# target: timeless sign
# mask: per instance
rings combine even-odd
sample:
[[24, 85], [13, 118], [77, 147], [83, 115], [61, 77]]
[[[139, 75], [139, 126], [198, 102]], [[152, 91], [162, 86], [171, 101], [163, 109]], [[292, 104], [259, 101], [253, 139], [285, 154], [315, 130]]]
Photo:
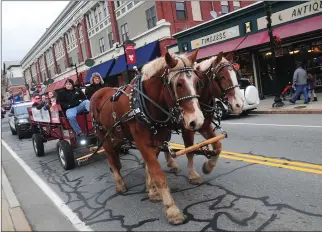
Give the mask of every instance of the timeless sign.
[[196, 49], [202, 47], [212, 44], [213, 44], [230, 39], [231, 38], [237, 37], [240, 35], [239, 31], [239, 27], [238, 25], [233, 27], [205, 36], [191, 41], [191, 47], [192, 49]]
[[[314, 0], [313, 1], [309, 1], [305, 3], [280, 11], [277, 12], [272, 14], [271, 19], [272, 17], [272, 26], [278, 25], [287, 22], [291, 21], [322, 12], [322, 1]], [[258, 31], [267, 27], [267, 23], [266, 16], [257, 19]]]

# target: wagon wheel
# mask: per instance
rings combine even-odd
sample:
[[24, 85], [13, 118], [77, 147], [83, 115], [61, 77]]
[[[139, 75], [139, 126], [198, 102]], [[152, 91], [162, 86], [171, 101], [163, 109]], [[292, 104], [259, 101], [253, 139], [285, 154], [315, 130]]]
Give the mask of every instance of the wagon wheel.
[[40, 157], [45, 155], [44, 150], [44, 146], [42, 138], [40, 134], [33, 134], [32, 136], [32, 140], [34, 151], [37, 157]]
[[57, 143], [57, 147], [58, 157], [60, 162], [62, 166], [65, 170], [69, 170], [74, 168], [75, 166], [75, 162], [72, 148], [70, 144], [65, 140], [61, 140]]

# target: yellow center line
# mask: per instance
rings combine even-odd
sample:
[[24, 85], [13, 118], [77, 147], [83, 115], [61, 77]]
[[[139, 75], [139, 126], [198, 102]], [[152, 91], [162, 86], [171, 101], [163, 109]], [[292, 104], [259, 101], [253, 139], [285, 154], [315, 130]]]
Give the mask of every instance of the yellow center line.
[[[311, 164], [302, 162], [284, 160], [275, 158], [269, 158], [260, 156], [244, 154], [235, 152], [223, 151], [222, 150], [220, 157], [247, 162], [252, 163], [262, 164], [263, 165], [276, 167], [283, 168], [300, 171], [318, 174], [322, 174], [322, 165]], [[186, 147], [182, 144], [174, 143], [170, 143], [170, 147], [173, 149], [177, 149], [179, 150], [184, 148]]]
[[222, 151], [221, 155], [222, 154], [236, 156], [253, 159], [259, 160], [272, 162], [279, 163], [287, 165], [291, 165], [296, 166], [313, 168], [314, 169], [318, 169], [322, 170], [322, 165], [311, 164], [302, 162], [291, 161], [274, 158], [269, 158], [260, 156], [244, 154], [240, 153], [226, 151]]
[[318, 174], [322, 174], [322, 171], [314, 169], [304, 168], [294, 166], [279, 164], [268, 162], [256, 160], [251, 159], [241, 158], [233, 156], [223, 154], [219, 156], [225, 158], [229, 159], [238, 160], [246, 162], [253, 163], [261, 164], [263, 165], [276, 167], [283, 168], [300, 171], [305, 172], [313, 173]]

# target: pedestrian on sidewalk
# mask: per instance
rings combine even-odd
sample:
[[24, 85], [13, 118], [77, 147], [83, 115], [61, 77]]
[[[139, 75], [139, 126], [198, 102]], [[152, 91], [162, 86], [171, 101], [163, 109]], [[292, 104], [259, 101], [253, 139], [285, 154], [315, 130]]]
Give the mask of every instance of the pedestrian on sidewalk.
[[295, 89], [295, 93], [292, 99], [288, 101], [290, 101], [293, 104], [295, 104], [299, 97], [301, 93], [303, 93], [305, 98], [304, 104], [308, 104], [309, 103], [308, 98], [307, 79], [307, 74], [306, 70], [303, 69], [303, 63], [301, 62], [297, 62], [297, 68], [294, 73], [293, 78], [293, 88]]
[[312, 75], [312, 73], [308, 73], [308, 94], [309, 102], [313, 95], [313, 101], [317, 101], [317, 97], [315, 93], [316, 83], [316, 79], [315, 75]]

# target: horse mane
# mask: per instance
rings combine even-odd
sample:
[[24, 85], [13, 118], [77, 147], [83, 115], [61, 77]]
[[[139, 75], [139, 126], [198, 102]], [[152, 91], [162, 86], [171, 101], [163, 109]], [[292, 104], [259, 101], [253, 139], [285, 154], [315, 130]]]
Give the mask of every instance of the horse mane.
[[[214, 56], [210, 58], [201, 62], [198, 64], [196, 64], [195, 68], [200, 71], [203, 72], [207, 70], [213, 63], [216, 60], [217, 56]], [[220, 63], [228, 62], [226, 58], [222, 57], [222, 59]]]
[[[143, 75], [142, 81], [148, 80], [149, 79], [156, 74], [167, 67], [167, 64], [165, 60], [165, 57], [160, 57], [149, 62], [142, 67], [142, 71], [141, 71]], [[171, 69], [174, 70], [179, 69], [185, 67], [182, 61], [183, 59], [186, 65], [186, 66], [190, 67], [193, 65], [191, 61], [188, 59], [187, 54], [182, 54], [178, 55], [171, 55], [174, 57], [179, 57], [182, 59], [177, 59], [178, 61], [177, 65], [173, 68]]]

